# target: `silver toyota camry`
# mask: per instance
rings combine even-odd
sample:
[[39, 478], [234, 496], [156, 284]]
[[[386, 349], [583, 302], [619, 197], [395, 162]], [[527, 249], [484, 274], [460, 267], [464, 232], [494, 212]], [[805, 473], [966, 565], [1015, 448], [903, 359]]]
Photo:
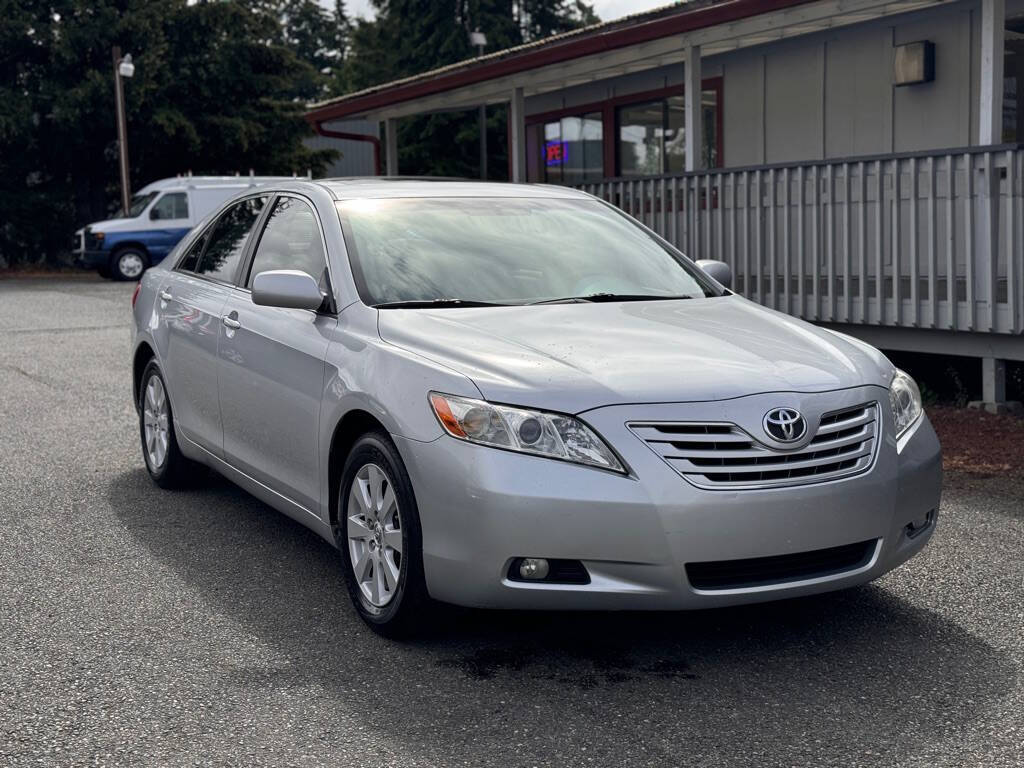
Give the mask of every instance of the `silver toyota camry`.
[[921, 550], [936, 526], [941, 484], [940, 448], [914, 381], [875, 349], [857, 340], [764, 308], [729, 291], [729, 267], [719, 262], [694, 262], [616, 208], [583, 193], [558, 187], [421, 180], [377, 179], [280, 183], [234, 198], [186, 237], [162, 265], [146, 271], [133, 299], [133, 381], [144, 461], [155, 483], [168, 488], [194, 481], [199, 464], [211, 467], [338, 547], [350, 596], [360, 616], [381, 633], [414, 630], [434, 601], [494, 608], [567, 609], [688, 609], [770, 600], [850, 587], [877, 578]]

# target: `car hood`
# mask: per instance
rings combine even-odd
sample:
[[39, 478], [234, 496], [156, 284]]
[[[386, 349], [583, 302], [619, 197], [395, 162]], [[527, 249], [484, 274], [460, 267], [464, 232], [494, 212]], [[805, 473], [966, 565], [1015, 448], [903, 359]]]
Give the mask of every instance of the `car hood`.
[[135, 217], [131, 218], [119, 218], [94, 222], [87, 226], [92, 231], [97, 231], [106, 233], [131, 231], [149, 227], [145, 226], [147, 220], [143, 217]]
[[736, 295], [715, 298], [668, 301], [563, 304], [519, 307], [379, 310], [378, 325], [382, 340], [442, 364], [469, 377], [487, 400], [573, 413], [612, 404], [716, 400], [772, 391], [820, 392], [869, 384], [887, 386], [894, 368], [882, 354], [866, 344], [754, 304]]

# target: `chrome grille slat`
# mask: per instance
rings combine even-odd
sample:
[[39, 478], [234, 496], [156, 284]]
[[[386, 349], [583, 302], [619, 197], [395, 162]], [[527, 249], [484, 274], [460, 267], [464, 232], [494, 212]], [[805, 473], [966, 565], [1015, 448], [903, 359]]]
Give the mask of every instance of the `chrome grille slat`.
[[840, 421], [834, 421], [827, 424], [821, 424], [816, 432], [819, 435], [827, 434], [853, 427], [874, 422], [874, 408], [856, 409], [862, 412], [849, 418], [845, 418]]
[[840, 450], [840, 452], [829, 456], [800, 459], [798, 454], [787, 456], [785, 460], [768, 463], [724, 464], [697, 464], [685, 459], [675, 460], [673, 464], [688, 473], [700, 473], [706, 475], [714, 475], [751, 472], [770, 472], [776, 470], [796, 470], [824, 466], [869, 455], [872, 453], [870, 445], [854, 445]]
[[688, 442], [711, 443], [720, 442], [724, 443], [733, 442], [751, 442], [751, 437], [739, 431], [708, 434], [688, 433], [674, 433], [664, 432], [652, 427], [644, 427], [634, 430], [641, 438], [649, 442], [663, 442], [667, 443], [680, 442]]
[[874, 437], [874, 423], [869, 425], [865, 425], [857, 430], [855, 434], [847, 435], [819, 441], [820, 434], [809, 444], [808, 448], [819, 450], [846, 445], [871, 439]]
[[797, 449], [783, 450], [764, 444], [735, 424], [718, 422], [632, 423], [626, 425], [669, 465], [694, 485], [707, 489], [754, 489], [824, 482], [857, 474], [870, 467], [877, 449], [877, 407], [875, 403], [867, 403], [826, 413], [820, 418], [818, 428], [810, 440]]

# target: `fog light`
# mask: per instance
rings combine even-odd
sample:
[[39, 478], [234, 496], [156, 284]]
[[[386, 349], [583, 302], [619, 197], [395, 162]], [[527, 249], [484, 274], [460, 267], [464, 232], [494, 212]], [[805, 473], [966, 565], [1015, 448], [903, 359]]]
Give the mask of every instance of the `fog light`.
[[935, 511], [931, 510], [924, 516], [912, 521], [905, 526], [906, 534], [908, 538], [914, 538], [927, 528], [933, 523], [935, 515]]
[[524, 558], [519, 565], [519, 574], [522, 578], [532, 580], [540, 580], [545, 578], [549, 572], [549, 565], [547, 560], [542, 558]]

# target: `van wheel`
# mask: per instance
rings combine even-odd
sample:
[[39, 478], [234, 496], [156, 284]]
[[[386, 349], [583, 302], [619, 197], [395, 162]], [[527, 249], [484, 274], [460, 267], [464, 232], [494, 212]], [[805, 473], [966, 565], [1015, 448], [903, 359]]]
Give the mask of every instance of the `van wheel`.
[[133, 247], [128, 247], [118, 250], [113, 256], [111, 262], [111, 272], [115, 278], [124, 281], [138, 280], [149, 265], [148, 255], [143, 250]]
[[348, 456], [342, 474], [334, 536], [343, 561], [343, 569], [349, 594], [359, 616], [377, 633], [391, 637], [407, 636], [421, 630], [431, 607], [425, 584], [422, 560], [422, 538], [417, 507], [409, 476], [397, 451], [386, 434], [372, 431], [358, 440]]

